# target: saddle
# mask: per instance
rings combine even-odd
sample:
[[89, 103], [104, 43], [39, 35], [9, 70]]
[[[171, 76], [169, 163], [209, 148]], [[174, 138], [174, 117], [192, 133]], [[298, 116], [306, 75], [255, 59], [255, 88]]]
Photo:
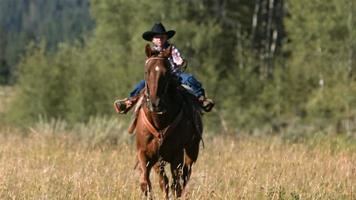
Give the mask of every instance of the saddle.
[[[192, 94], [187, 91], [184, 87], [178, 87], [177, 92], [178, 92], [182, 95], [183, 99], [183, 112], [188, 113], [192, 113], [193, 118], [193, 122], [196, 128], [198, 133], [202, 134], [203, 128], [202, 122], [202, 118], [201, 118], [203, 113], [202, 110], [203, 109], [200, 105], [200, 103], [198, 99]], [[136, 104], [133, 112], [132, 119], [131, 123], [127, 131], [131, 134], [135, 132], [134, 131], [136, 128], [137, 120], [139, 113], [140, 110], [144, 101], [144, 88], [143, 91], [140, 93], [139, 98]]]

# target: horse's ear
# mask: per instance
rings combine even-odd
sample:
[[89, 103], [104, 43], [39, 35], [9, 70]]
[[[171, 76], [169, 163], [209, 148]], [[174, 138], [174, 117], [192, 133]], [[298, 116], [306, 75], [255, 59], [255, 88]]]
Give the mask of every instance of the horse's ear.
[[152, 56], [152, 50], [149, 44], [146, 44], [145, 49], [146, 54], [147, 58]]
[[172, 45], [170, 45], [167, 49], [166, 48], [162, 54], [163, 57], [170, 57], [172, 53]]

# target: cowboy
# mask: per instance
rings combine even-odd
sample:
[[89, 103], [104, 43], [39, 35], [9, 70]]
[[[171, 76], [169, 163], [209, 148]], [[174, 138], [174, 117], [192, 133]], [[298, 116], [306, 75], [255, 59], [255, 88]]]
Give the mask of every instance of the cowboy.
[[[200, 83], [193, 75], [183, 72], [186, 67], [186, 62], [181, 55], [179, 51], [176, 47], [172, 45], [172, 51], [171, 55], [168, 59], [171, 68], [171, 72], [177, 76], [181, 83], [184, 88], [185, 88], [196, 97], [200, 103], [200, 105], [207, 113], [214, 107], [214, 102], [210, 99], [206, 98], [205, 91]], [[152, 49], [155, 51], [161, 52], [170, 46], [169, 39], [175, 35], [175, 31], [173, 30], [166, 31], [166, 30], [162, 23], [155, 23], [150, 31], [144, 32], [142, 36], [144, 40], [149, 41], [153, 43]], [[126, 114], [135, 104], [139, 98], [141, 90], [145, 87], [145, 80], [141, 80], [135, 87], [133, 91], [130, 93], [129, 97], [122, 100], [117, 100], [114, 104], [117, 112], [121, 114]]]

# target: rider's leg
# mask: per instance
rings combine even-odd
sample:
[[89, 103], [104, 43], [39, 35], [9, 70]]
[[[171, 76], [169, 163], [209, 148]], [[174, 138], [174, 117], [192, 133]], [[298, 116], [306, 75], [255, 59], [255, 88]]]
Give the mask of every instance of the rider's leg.
[[184, 85], [189, 87], [191, 91], [198, 99], [202, 108], [206, 111], [208, 112], [213, 108], [215, 104], [213, 100], [206, 98], [204, 88], [203, 88], [201, 83], [192, 75], [187, 73], [180, 73], [179, 75], [181, 83]]
[[141, 80], [138, 84], [137, 83], [133, 91], [131, 92], [130, 93], [129, 97], [134, 97], [138, 95], [145, 86], [145, 80]]
[[136, 103], [139, 98], [139, 95], [141, 91], [145, 86], [145, 80], [141, 80], [135, 87], [133, 91], [131, 92], [130, 93], [129, 97], [122, 100], [116, 100], [114, 103], [115, 108], [118, 113], [121, 114], [126, 114]]

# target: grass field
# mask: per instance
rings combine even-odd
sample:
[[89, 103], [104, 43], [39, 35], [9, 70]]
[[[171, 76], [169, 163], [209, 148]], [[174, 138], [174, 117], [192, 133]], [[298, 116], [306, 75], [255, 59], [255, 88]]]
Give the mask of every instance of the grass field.
[[[355, 143], [349, 143], [345, 138], [323, 138], [302, 143], [289, 143], [278, 137], [257, 137], [242, 136], [238, 137], [219, 136], [205, 138], [205, 148], [201, 148], [201, 154], [194, 168], [188, 190], [188, 199], [341, 199], [356, 200], [356, 152]], [[27, 134], [21, 134], [21, 130], [3, 127], [0, 131], [0, 199], [142, 199], [138, 184], [138, 173], [133, 169], [136, 161], [133, 138], [125, 132], [116, 132], [121, 137], [115, 142], [102, 142], [97, 145], [93, 145], [87, 140], [80, 139], [71, 133], [54, 134], [53, 129], [44, 128], [40, 129], [34, 128]], [[152, 173], [153, 187], [153, 195], [155, 199], [163, 199], [163, 194], [159, 189], [156, 175]]]

